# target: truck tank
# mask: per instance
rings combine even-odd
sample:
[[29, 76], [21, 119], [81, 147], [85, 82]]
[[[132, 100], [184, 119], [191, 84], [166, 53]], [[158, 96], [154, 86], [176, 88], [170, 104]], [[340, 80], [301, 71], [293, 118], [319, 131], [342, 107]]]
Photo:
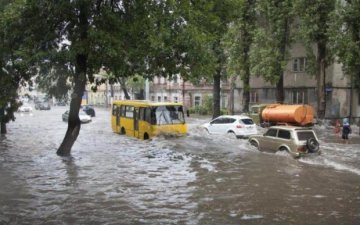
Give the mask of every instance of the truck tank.
[[262, 117], [262, 121], [272, 123], [286, 123], [303, 126], [310, 125], [314, 124], [313, 123], [314, 117], [314, 112], [313, 108], [309, 105], [304, 104], [298, 105], [274, 104], [271, 104], [271, 105], [266, 106], [261, 115]]

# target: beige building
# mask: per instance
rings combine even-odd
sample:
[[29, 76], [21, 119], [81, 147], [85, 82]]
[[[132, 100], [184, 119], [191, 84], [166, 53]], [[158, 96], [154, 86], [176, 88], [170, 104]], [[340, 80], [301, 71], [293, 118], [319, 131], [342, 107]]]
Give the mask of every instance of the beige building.
[[[344, 75], [340, 64], [334, 63], [326, 69], [325, 87], [326, 97], [326, 110], [325, 117], [330, 119], [347, 117], [360, 118], [360, 94], [359, 89], [353, 87], [349, 76]], [[287, 65], [284, 78], [285, 98], [285, 103], [292, 104], [308, 104], [312, 106], [317, 110], [318, 98], [316, 77], [310, 75], [305, 72], [307, 66], [305, 49], [299, 44], [295, 44], [290, 51], [291, 58]], [[212, 85], [204, 83], [200, 85], [196, 86], [188, 82], [184, 82], [180, 77], [170, 80], [156, 77], [150, 85], [150, 100], [157, 101], [178, 101], [183, 102], [188, 107], [192, 107], [201, 104], [205, 96], [212, 95]], [[250, 105], [265, 103], [272, 103], [276, 102], [276, 87], [265, 81], [260, 77], [253, 76], [250, 80]], [[243, 111], [243, 85], [239, 77], [236, 81], [236, 86], [234, 90], [234, 109], [235, 113], [239, 113]], [[229, 86], [228, 82], [222, 82], [221, 87], [221, 108], [227, 108], [229, 95]]]
[[[341, 65], [334, 63], [326, 69], [325, 89], [326, 93], [326, 118], [338, 118], [349, 117], [360, 118], [360, 96], [358, 88], [353, 87], [350, 77], [345, 75], [342, 70]], [[313, 106], [317, 111], [317, 82], [314, 76], [309, 75], [305, 71], [307, 66], [305, 49], [300, 44], [295, 44], [290, 51], [291, 57], [287, 65], [284, 78], [285, 98], [285, 103], [292, 104], [308, 104]], [[212, 85], [201, 81], [199, 85], [194, 85], [189, 82], [185, 81], [179, 76], [175, 76], [170, 80], [163, 77], [156, 77], [148, 83], [148, 91], [146, 91], [146, 99], [161, 102], [169, 101], [178, 102], [184, 102], [185, 107], [192, 107], [203, 104], [203, 100], [208, 96], [212, 96]], [[276, 87], [265, 81], [260, 77], [253, 76], [250, 80], [250, 105], [265, 103], [272, 103], [276, 102]], [[100, 105], [105, 106], [111, 104], [112, 100], [124, 99], [124, 95], [119, 84], [110, 85], [104, 84], [99, 86], [97, 92], [92, 92], [89, 86], [87, 88], [86, 97], [89, 104]], [[234, 91], [234, 109], [235, 113], [239, 113], [243, 111], [243, 86], [242, 82], [238, 77]], [[229, 100], [229, 84], [226, 80], [221, 83], [221, 108], [227, 109]], [[130, 89], [129, 93], [132, 99], [136, 98]]]

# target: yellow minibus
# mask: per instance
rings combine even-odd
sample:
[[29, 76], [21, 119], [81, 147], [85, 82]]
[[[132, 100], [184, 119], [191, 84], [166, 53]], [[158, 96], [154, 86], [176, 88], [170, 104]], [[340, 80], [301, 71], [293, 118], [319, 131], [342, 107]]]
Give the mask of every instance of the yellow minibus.
[[113, 132], [139, 138], [145, 140], [161, 134], [171, 134], [182, 135], [187, 133], [187, 126], [185, 120], [183, 103], [161, 102], [154, 102], [142, 100], [115, 100], [112, 104], [112, 109], [111, 124]]

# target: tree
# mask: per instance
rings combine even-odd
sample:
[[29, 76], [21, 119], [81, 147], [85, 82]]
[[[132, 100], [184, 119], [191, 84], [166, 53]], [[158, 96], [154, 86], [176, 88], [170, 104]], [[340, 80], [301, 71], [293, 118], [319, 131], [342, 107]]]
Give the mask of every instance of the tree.
[[27, 50], [26, 44], [23, 40], [27, 38], [22, 34], [22, 30], [19, 21], [21, 11], [23, 4], [23, 0], [13, 1], [1, 0], [0, 3], [0, 87], [1, 85], [0, 94], [0, 131], [3, 135], [7, 132], [6, 123], [15, 120], [14, 112], [16, 112], [21, 103], [17, 101], [18, 97], [17, 90], [20, 85], [24, 86], [27, 84], [31, 84], [30, 78], [33, 73], [34, 75], [35, 69], [32, 63], [29, 59], [32, 53]]
[[[56, 154], [64, 156], [69, 155], [72, 147], [79, 134], [81, 125], [78, 115], [82, 96], [87, 83], [99, 85], [107, 79], [96, 80], [94, 76], [102, 69], [108, 73], [114, 75], [113, 82], [120, 81], [127, 77], [137, 74], [146, 77], [158, 75], [169, 76], [179, 73], [185, 76], [192, 76], [205, 68], [201, 66], [203, 57], [199, 57], [200, 60], [193, 60], [201, 54], [188, 49], [198, 49], [199, 42], [195, 41], [192, 35], [193, 30], [187, 23], [182, 13], [189, 11], [189, 1], [149, 1], [145, 0], [123, 1], [109, 1], [105, 0], [89, 1], [85, 0], [71, 1], [62, 1], [28, 0], [21, 11], [23, 32], [27, 36], [26, 43], [30, 43], [29, 48], [33, 54], [32, 60], [36, 62], [39, 69], [37, 79], [45, 87], [53, 88], [60, 79], [64, 84], [71, 83], [72, 90], [67, 132]], [[54, 91], [52, 93], [60, 94], [66, 91], [66, 85], [62, 85], [64, 90]], [[190, 66], [194, 69], [189, 73]]]
[[293, 18], [293, 9], [292, 0], [259, 0], [257, 3], [257, 11], [259, 16], [258, 21], [258, 28], [255, 32], [254, 38], [254, 42], [251, 48], [251, 61], [253, 74], [261, 76], [267, 81], [276, 85], [276, 101], [280, 103], [284, 103], [284, 86], [283, 79], [286, 65], [288, 61], [288, 53], [287, 49], [292, 41], [290, 34], [290, 29]]
[[213, 93], [213, 119], [221, 114], [220, 107], [221, 79], [225, 77], [226, 67], [226, 58], [223, 44], [222, 43], [224, 36], [227, 32], [230, 23], [235, 21], [239, 16], [238, 10], [241, 5], [241, 1], [231, 0], [213, 0], [209, 1], [193, 1], [192, 4], [193, 12], [190, 22], [192, 24], [200, 31], [206, 34], [207, 38], [202, 52], [208, 52], [212, 57], [208, 65], [212, 65]]
[[[326, 73], [326, 69], [333, 60], [331, 51], [329, 48], [329, 22], [331, 18], [331, 15], [335, 8], [335, 0], [297, 0], [295, 8], [298, 13], [299, 25], [299, 30], [298, 35], [299, 40], [303, 42], [307, 50], [307, 72], [314, 74], [317, 80], [318, 106], [317, 114], [319, 118], [324, 118], [326, 109], [325, 91]], [[313, 45], [316, 44], [316, 55], [314, 52]]]
[[[148, 16], [147, 8], [151, 7], [157, 3], [142, 0], [134, 1], [108, 1], [104, 0], [92, 1], [81, 0], [77, 1], [59, 1], [31, 0], [26, 2], [26, 6], [22, 14], [23, 18], [24, 34], [29, 34], [29, 41], [35, 47], [31, 49], [34, 53], [33, 60], [37, 61], [39, 69], [38, 81], [54, 85], [59, 80], [72, 83], [72, 90], [69, 115], [68, 126], [65, 136], [56, 154], [64, 156], [69, 155], [72, 147], [79, 134], [81, 125], [78, 115], [83, 94], [87, 83], [97, 83], [94, 75], [104, 68], [120, 77], [132, 75], [137, 67], [135, 62], [144, 62], [144, 48], [140, 41], [141, 37], [132, 36], [148, 29], [141, 26], [141, 21]], [[134, 51], [135, 47], [143, 51]], [[136, 41], [128, 41], [133, 38]], [[117, 71], [126, 71], [120, 73]]]
[[[337, 1], [336, 8], [331, 18], [330, 41], [333, 50], [337, 57], [338, 62], [343, 65], [343, 70], [346, 75], [350, 76], [350, 82], [352, 83], [352, 87], [360, 87], [360, 43], [360, 2], [355, 0], [347, 0], [345, 1]], [[350, 118], [352, 113], [350, 109]], [[351, 97], [352, 99], [352, 92]], [[352, 105], [351, 99], [350, 100]]]
[[[253, 40], [253, 31], [255, 28], [256, 15], [255, 14], [255, 0], [243, 0], [242, 3], [241, 8], [239, 8], [239, 19], [234, 22], [230, 27], [229, 31], [226, 38], [225, 44], [228, 54], [228, 73], [232, 75], [230, 85], [234, 86], [233, 82], [234, 82], [237, 75], [240, 75], [244, 87], [243, 92], [243, 111], [247, 113], [249, 109], [250, 97], [250, 67], [251, 69], [250, 60], [250, 48], [252, 44]], [[234, 104], [234, 90], [230, 90], [230, 95], [231, 97], [229, 103]]]

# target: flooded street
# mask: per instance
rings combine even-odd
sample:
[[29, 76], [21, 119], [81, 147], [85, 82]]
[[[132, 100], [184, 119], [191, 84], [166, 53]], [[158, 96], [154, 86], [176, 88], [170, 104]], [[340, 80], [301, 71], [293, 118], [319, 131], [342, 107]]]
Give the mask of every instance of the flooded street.
[[35, 111], [31, 114], [17, 114], [16, 121], [8, 124], [8, 134], [0, 137], [0, 224], [219, 224], [312, 224], [316, 225], [343, 224], [360, 224], [360, 144], [345, 145], [340, 143], [337, 137], [326, 134], [329, 130], [321, 127], [317, 129], [323, 154], [319, 156], [311, 156], [297, 160], [282, 152], [274, 154], [259, 152], [247, 143], [246, 139], [233, 139], [227, 136], [210, 136], [201, 129], [201, 124], [206, 123], [206, 119], [188, 118], [189, 136], [177, 138], [158, 137], [152, 140], [143, 141], [113, 133], [110, 126], [110, 112], [101, 108], [96, 108], [96, 115], [91, 123], [82, 125], [79, 137], [72, 149], [72, 156], [65, 158], [56, 155], [56, 151], [66, 132], [67, 124], [61, 120], [61, 115], [67, 107], [55, 107], [48, 111]]

